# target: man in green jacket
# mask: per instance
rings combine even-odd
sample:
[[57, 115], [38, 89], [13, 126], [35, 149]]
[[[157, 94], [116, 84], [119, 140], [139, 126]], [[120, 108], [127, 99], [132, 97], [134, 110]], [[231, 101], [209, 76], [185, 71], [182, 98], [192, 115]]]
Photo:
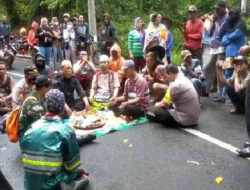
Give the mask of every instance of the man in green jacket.
[[81, 164], [78, 145], [76, 140], [76, 136], [73, 130], [63, 123], [59, 116], [63, 109], [64, 108], [65, 100], [63, 93], [56, 89], [51, 89], [45, 96], [45, 103], [46, 113], [42, 118], [31, 124], [25, 132], [20, 140], [20, 145], [22, 153], [22, 162], [24, 167], [25, 173], [24, 185], [26, 190], [47, 190], [64, 189], [66, 186], [72, 189], [82, 188], [86, 186], [89, 181], [84, 171], [80, 169], [77, 169]]

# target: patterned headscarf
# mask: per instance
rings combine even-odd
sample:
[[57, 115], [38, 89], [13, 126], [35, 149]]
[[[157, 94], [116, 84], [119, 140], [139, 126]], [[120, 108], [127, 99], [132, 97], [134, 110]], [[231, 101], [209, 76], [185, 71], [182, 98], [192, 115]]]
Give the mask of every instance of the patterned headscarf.
[[64, 95], [60, 90], [56, 89], [51, 89], [47, 94], [46, 92], [45, 98], [45, 102], [48, 113], [49, 112], [57, 114], [61, 112], [64, 108], [65, 103], [65, 99]]
[[[144, 30], [143, 29], [139, 31], [140, 33], [140, 41], [143, 47], [144, 44], [145, 36]], [[137, 26], [138, 22], [142, 20], [142, 18], [141, 17], [137, 17], [134, 21], [134, 26], [137, 31]]]

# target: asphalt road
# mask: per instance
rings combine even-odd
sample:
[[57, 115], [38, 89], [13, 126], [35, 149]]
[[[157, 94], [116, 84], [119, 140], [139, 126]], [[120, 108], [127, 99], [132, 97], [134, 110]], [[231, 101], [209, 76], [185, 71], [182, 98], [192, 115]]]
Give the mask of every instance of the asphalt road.
[[[228, 100], [226, 104], [220, 104], [212, 102], [212, 97], [203, 99], [203, 108], [198, 125], [194, 130], [198, 133], [209, 136], [212, 140], [203, 139], [201, 136], [191, 134], [179, 128], [171, 128], [157, 124], [150, 123], [142, 124], [126, 130], [113, 133], [100, 137], [93, 143], [80, 148], [81, 158], [83, 162], [81, 167], [90, 173], [90, 184], [87, 190], [192, 190], [215, 190], [219, 189], [228, 190], [250, 190], [250, 184], [249, 176], [250, 166], [250, 160], [246, 159], [240, 158], [235, 154], [232, 148], [226, 146], [222, 143], [227, 143], [235, 147], [241, 147], [244, 140], [247, 140], [245, 125], [245, 119], [243, 115], [232, 115], [228, 112], [232, 107]], [[23, 190], [23, 170], [20, 159], [21, 159], [19, 145], [10, 143], [5, 135], [0, 135], [0, 167], [3, 172], [15, 190]], [[17, 59], [14, 65], [15, 68], [9, 72], [23, 74], [23, 66], [32, 64], [27, 60]], [[225, 180], [220, 184], [216, 184], [215, 179], [220, 176]], [[129, 143], [123, 144], [123, 139], [128, 139]], [[12, 75], [17, 81], [20, 77]], [[221, 142], [213, 140], [214, 137]], [[132, 147], [128, 146], [132, 143]]]

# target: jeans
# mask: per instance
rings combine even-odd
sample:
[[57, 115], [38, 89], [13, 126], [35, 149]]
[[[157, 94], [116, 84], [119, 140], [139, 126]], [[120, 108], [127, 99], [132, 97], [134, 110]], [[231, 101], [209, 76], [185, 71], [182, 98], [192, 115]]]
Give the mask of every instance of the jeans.
[[245, 106], [245, 114], [246, 118], [247, 130], [249, 138], [250, 138], [250, 80], [248, 80], [246, 89], [246, 93]]
[[49, 47], [39, 46], [39, 52], [44, 56], [45, 60], [45, 64], [48, 66], [50, 66], [50, 60], [52, 51], [52, 47]]
[[65, 56], [66, 60], [70, 60], [73, 66], [74, 62], [75, 64], [77, 60], [76, 53], [76, 45], [75, 41], [70, 41], [67, 48], [65, 48]]
[[245, 110], [245, 104], [246, 94], [246, 90], [242, 90], [241, 92], [237, 93], [235, 91], [234, 87], [231, 85], [227, 85], [226, 88], [226, 92], [232, 103], [235, 107], [236, 108], [243, 110]]
[[62, 61], [62, 48], [59, 46], [53, 46], [53, 57], [54, 71], [58, 71], [60, 70], [60, 66]]
[[191, 81], [193, 85], [197, 92], [198, 96], [201, 96], [202, 92], [202, 84], [200, 80], [195, 78], [194, 78], [192, 79], [191, 80]]
[[[224, 74], [225, 78], [228, 79], [232, 77], [234, 70], [233, 68], [228, 68], [230, 69], [225, 69]], [[223, 87], [222, 97], [226, 98], [226, 86]]]

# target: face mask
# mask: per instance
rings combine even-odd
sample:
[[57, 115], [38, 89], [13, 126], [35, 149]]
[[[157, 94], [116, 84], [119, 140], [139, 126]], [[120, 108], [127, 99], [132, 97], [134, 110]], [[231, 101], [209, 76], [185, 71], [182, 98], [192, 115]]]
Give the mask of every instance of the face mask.
[[212, 28], [212, 22], [210, 20], [206, 19], [204, 23], [204, 27], [207, 32], [210, 32]]
[[37, 79], [34, 78], [28, 78], [28, 82], [33, 85], [35, 84], [35, 80]]
[[67, 25], [67, 30], [71, 30], [72, 29], [72, 25]]
[[42, 69], [45, 68], [45, 63], [39, 64], [35, 63], [35, 64], [38, 69]]

